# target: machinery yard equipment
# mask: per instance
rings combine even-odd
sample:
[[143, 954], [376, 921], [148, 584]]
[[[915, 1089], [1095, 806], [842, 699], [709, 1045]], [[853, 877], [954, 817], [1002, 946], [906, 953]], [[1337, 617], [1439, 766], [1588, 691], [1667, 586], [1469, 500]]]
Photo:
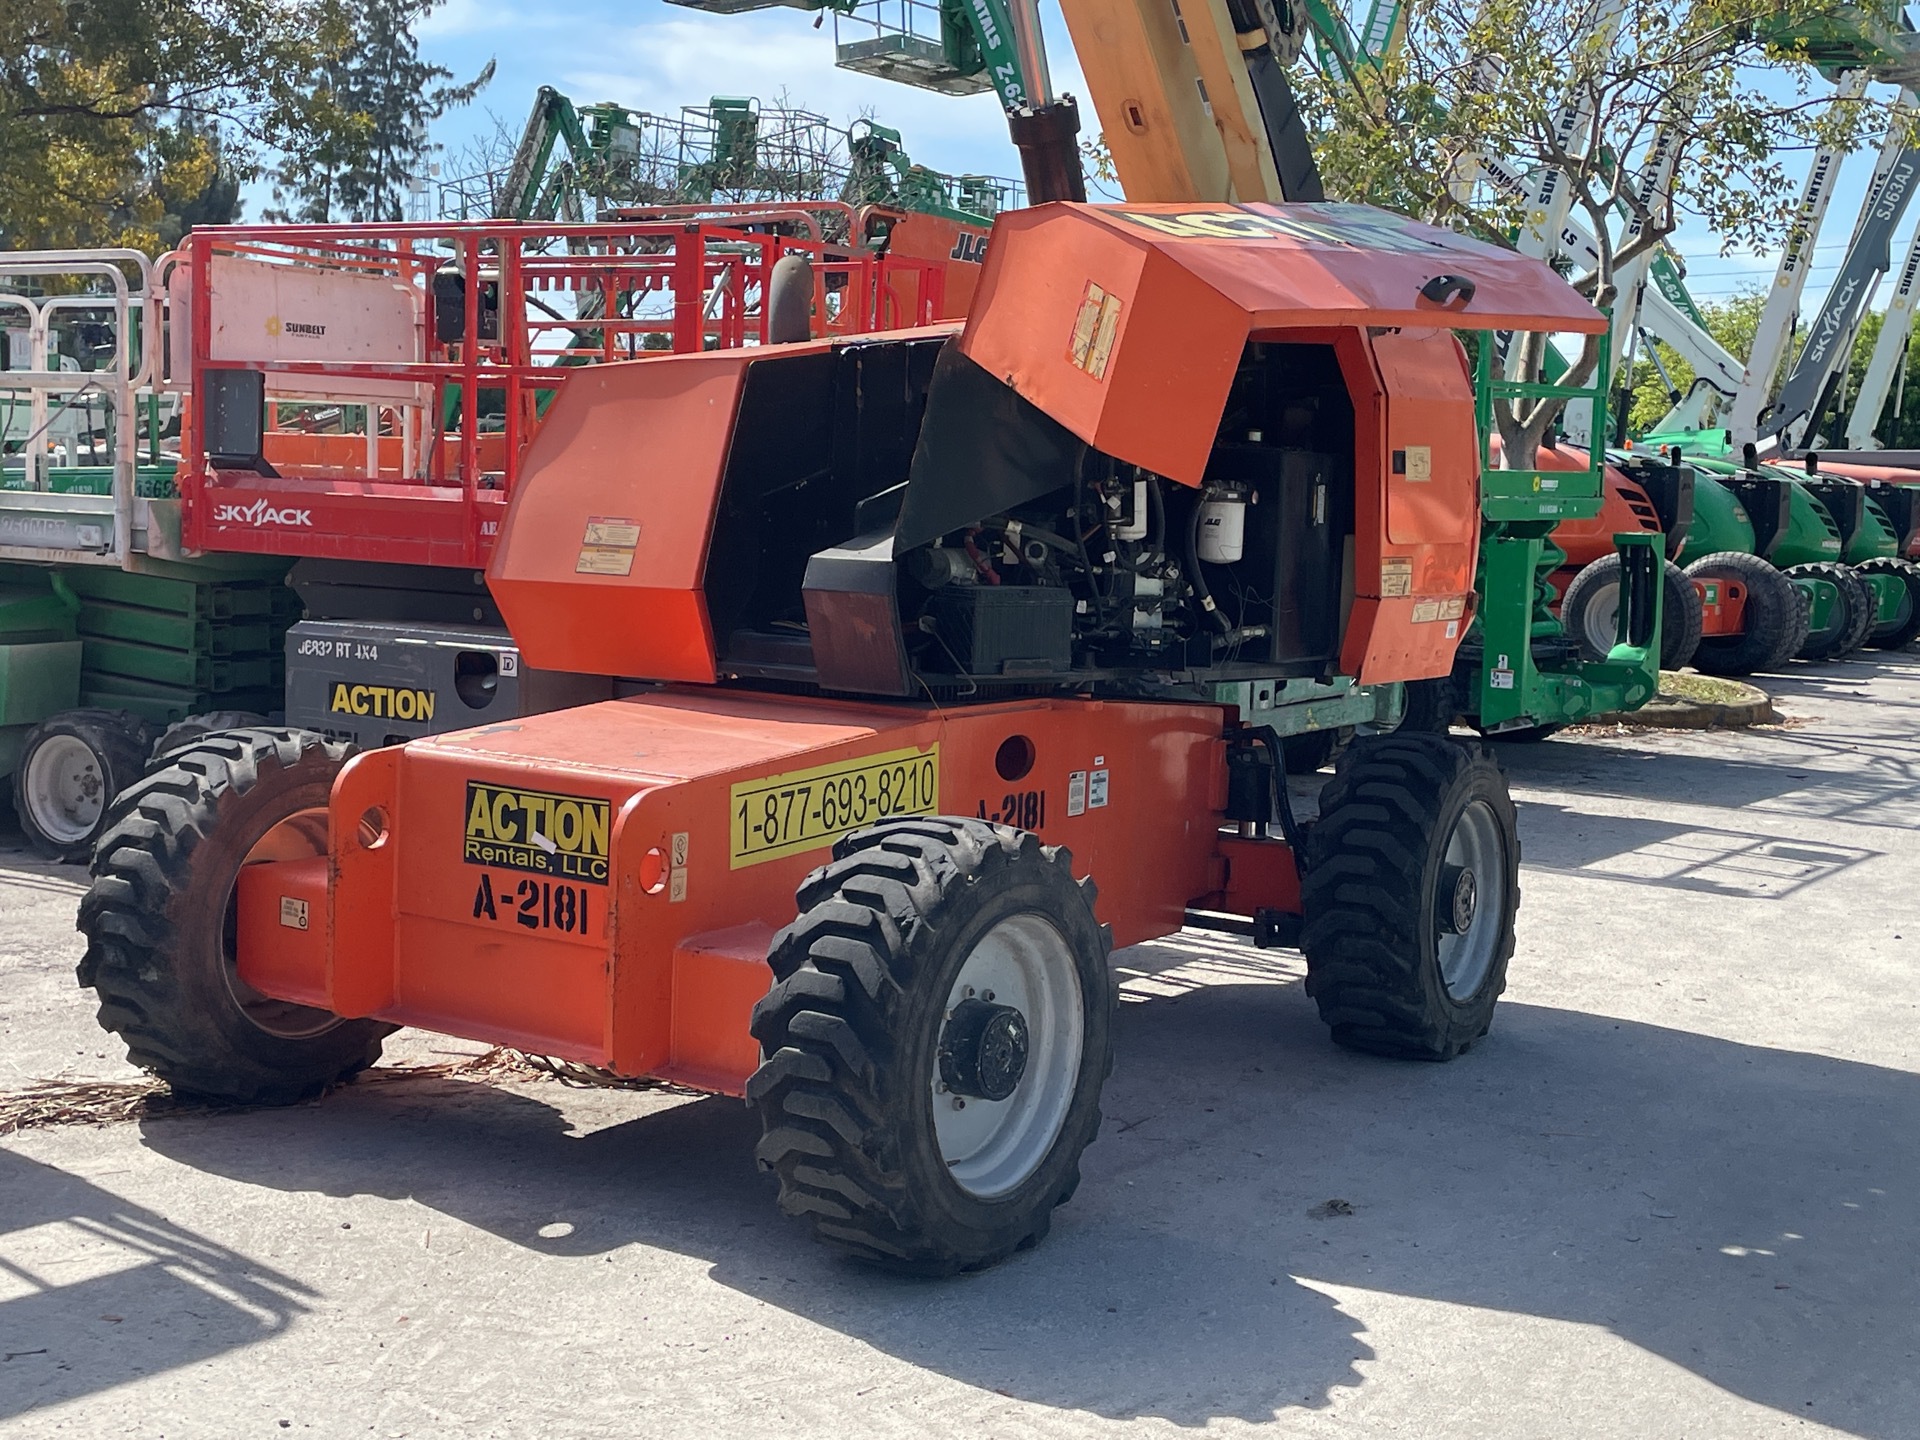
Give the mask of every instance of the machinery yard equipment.
[[[1715, 674], [1743, 675], [1776, 668], [1794, 658], [1813, 661], [1839, 660], [1861, 647], [1902, 649], [1920, 633], [1920, 568], [1906, 557], [1914, 542], [1919, 475], [1895, 466], [1829, 465], [1817, 454], [1791, 464], [1760, 462], [1750, 452], [1740, 464], [1722, 455], [1681, 455], [1677, 446], [1610, 453], [1609, 506], [1617, 526], [1636, 521], [1646, 529], [1666, 531], [1670, 558], [1662, 668], [1682, 665], [1679, 648], [1689, 631], [1700, 644], [1691, 653], [1699, 668]], [[1606, 579], [1611, 561], [1594, 561], [1596, 583], [1566, 586], [1560, 618], [1584, 639], [1587, 654], [1605, 654], [1612, 623]], [[1572, 562], [1582, 560], [1602, 537], [1595, 521], [1556, 531]], [[1690, 471], [1683, 502], [1670, 474]]]
[[1884, 484], [1871, 493], [1863, 481], [1806, 468], [1760, 463], [1749, 452], [1744, 464], [1703, 457], [1689, 459], [1698, 473], [1695, 522], [1680, 557], [1702, 592], [1706, 615], [1698, 664], [1714, 673], [1741, 674], [1774, 667], [1791, 657], [1814, 661], [1841, 659], [1864, 645], [1899, 649], [1914, 637], [1915, 583], [1920, 577], [1902, 557], [1912, 539], [1913, 496], [1899, 487]]
[[[0, 257], [0, 326], [9, 365], [0, 374], [11, 445], [0, 487], [0, 779], [11, 773], [16, 810], [34, 844], [57, 859], [87, 856], [115, 791], [140, 773], [150, 748], [290, 709], [298, 722], [375, 744], [551, 704], [543, 677], [519, 672], [512, 644], [478, 578], [525, 446], [552, 397], [581, 367], [657, 345], [688, 350], [764, 339], [774, 270], [803, 260], [801, 305], [827, 333], [846, 334], [940, 318], [957, 265], [969, 290], [979, 263], [892, 256], [821, 238], [827, 227], [860, 234], [870, 213], [830, 203], [572, 227], [496, 224], [205, 228], [157, 265], [133, 252], [41, 252]], [[299, 558], [301, 596], [284, 583]], [[312, 623], [291, 635], [304, 601]]]
[[1280, 737], [1325, 716], [1367, 721], [1400, 682], [1447, 675], [1476, 612], [1506, 717], [1541, 712], [1570, 686], [1651, 693], [1659, 604], [1652, 543], [1631, 537], [1619, 643], [1606, 663], [1533, 663], [1533, 597], [1551, 515], [1531, 472], [1484, 470], [1476, 418], [1503, 380], [1468, 368], [1456, 330], [1599, 332], [1606, 322], [1538, 262], [1358, 206], [1052, 205], [1001, 217], [967, 326], [650, 358], [576, 372], [530, 444], [489, 560], [488, 583], [527, 665], [630, 694], [368, 752], [295, 729], [238, 731], [187, 749], [119, 799], [80, 918], [90, 944], [80, 972], [135, 1059], [186, 1092], [289, 1101], [370, 1064], [391, 1027], [411, 1023], [748, 1098], [765, 1123], [758, 1158], [821, 1237], [867, 1259], [919, 1272], [979, 1268], [1038, 1240], [1075, 1185], [1111, 1056], [1109, 951], [1197, 923], [1306, 952], [1309, 990], [1340, 1043], [1393, 1055], [1448, 1059], [1486, 1034], [1513, 944], [1519, 846], [1503, 778], [1484, 753], [1434, 736], [1365, 736], [1347, 752], [1309, 827], [1275, 778]]
[[[1551, 582], [1561, 598], [1557, 618], [1590, 659], [1603, 659], [1614, 644], [1624, 570], [1613, 536], [1637, 530], [1656, 537], [1663, 551], [1660, 668], [1674, 671], [1692, 663], [1701, 636], [1702, 608], [1698, 591], [1675, 560], [1685, 545], [1694, 514], [1697, 477], [1691, 465], [1665, 457], [1629, 452], [1607, 453], [1603, 501], [1599, 514], [1560, 523], [1551, 540], [1566, 556]], [[1579, 469], [1590, 463], [1585, 452], [1563, 446], [1544, 447], [1535, 464]]]
[[88, 856], [115, 791], [142, 773], [154, 736], [191, 712], [277, 710], [284, 633], [294, 617], [293, 595], [282, 586], [286, 564], [246, 557], [185, 557], [180, 550], [168, 433], [179, 424], [179, 399], [158, 384], [163, 302], [151, 263], [136, 251], [24, 252], [0, 256], [0, 507], [0, 771], [23, 829], [37, 849], [55, 859]]

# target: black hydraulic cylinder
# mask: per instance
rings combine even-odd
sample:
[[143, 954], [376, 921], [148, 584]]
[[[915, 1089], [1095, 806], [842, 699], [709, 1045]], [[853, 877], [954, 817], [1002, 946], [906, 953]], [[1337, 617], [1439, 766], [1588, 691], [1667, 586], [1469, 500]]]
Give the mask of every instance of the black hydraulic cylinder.
[[1254, 744], [1240, 743], [1229, 749], [1227, 755], [1228, 800], [1225, 815], [1231, 821], [1264, 825], [1272, 821], [1276, 763], [1273, 751]]
[[1324, 201], [1326, 196], [1309, 137], [1283, 66], [1267, 47], [1262, 47], [1245, 53], [1248, 72], [1281, 185], [1282, 199], [1289, 203], [1315, 203]]
[[1012, 140], [1020, 154], [1029, 205], [1059, 201], [1086, 202], [1087, 196], [1077, 137], [1080, 129], [1077, 105], [1072, 96], [1062, 96], [1059, 100], [1039, 107], [1025, 106], [1007, 112]]

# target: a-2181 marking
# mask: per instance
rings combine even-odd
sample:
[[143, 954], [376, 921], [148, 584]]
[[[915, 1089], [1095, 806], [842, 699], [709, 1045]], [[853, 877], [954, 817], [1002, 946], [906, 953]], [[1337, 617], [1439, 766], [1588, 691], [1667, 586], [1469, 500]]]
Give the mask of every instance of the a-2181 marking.
[[590, 892], [587, 887], [503, 875], [496, 888], [490, 873], [482, 871], [473, 904], [472, 918], [514, 923], [532, 930], [550, 929], [573, 934], [587, 935], [590, 918]]
[[990, 802], [984, 799], [978, 802], [977, 818], [1008, 825], [1021, 829], [1037, 831], [1044, 826], [1046, 817], [1046, 798], [1044, 790], [1027, 790], [1005, 794], [997, 806], [990, 809]]

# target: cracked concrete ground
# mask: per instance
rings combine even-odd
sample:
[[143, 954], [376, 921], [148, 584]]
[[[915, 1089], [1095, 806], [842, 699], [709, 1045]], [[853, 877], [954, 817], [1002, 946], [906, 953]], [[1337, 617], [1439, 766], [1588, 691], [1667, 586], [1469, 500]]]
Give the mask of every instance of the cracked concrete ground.
[[[0, 1435], [37, 1437], [1102, 1435], [1119, 1431], [1370, 1437], [1920, 1435], [1920, 734], [1920, 658], [1897, 655], [1767, 678], [1791, 724], [1749, 733], [1584, 735], [1501, 751], [1521, 803], [1525, 897], [1510, 987], [1489, 1041], [1451, 1066], [1394, 1065], [1335, 1051], [1302, 991], [1299, 958], [1192, 935], [1126, 952], [1118, 1061], [1082, 1188], [1039, 1250], [954, 1284], [904, 1283], [837, 1261], [779, 1215], [749, 1161], [755, 1123], [736, 1101], [438, 1079], [362, 1085], [294, 1109], [25, 1131], [0, 1142]], [[133, 1078], [72, 979], [81, 870], [37, 863], [0, 832], [0, 1090], [45, 1077]], [[474, 1048], [409, 1033], [392, 1050], [414, 1064]]]

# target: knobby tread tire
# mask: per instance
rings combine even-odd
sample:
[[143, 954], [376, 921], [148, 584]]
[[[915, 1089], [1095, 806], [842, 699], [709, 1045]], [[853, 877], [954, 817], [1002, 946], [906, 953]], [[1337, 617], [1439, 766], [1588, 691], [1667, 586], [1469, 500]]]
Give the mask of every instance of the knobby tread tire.
[[92, 853], [96, 842], [109, 822], [111, 803], [103, 806], [99, 822], [91, 833], [79, 841], [66, 842], [41, 830], [31, 814], [26, 788], [29, 759], [44, 741], [61, 735], [81, 739], [101, 762], [103, 783], [113, 797], [143, 773], [149, 736], [145, 723], [129, 711], [101, 708], [78, 708], [58, 712], [37, 724], [25, 735], [13, 778], [13, 798], [16, 815], [35, 850], [44, 857], [61, 862], [85, 861]]
[[1409, 681], [1404, 688], [1405, 701], [1403, 718], [1392, 733], [1446, 735], [1464, 711], [1462, 681], [1454, 675]]
[[1864, 644], [1873, 649], [1904, 650], [1920, 635], [1920, 566], [1908, 559], [1896, 557], [1874, 557], [1860, 563], [1853, 568], [1861, 574], [1887, 574], [1899, 577], [1905, 584], [1909, 605], [1905, 618], [1870, 628]]
[[[808, 875], [798, 889], [799, 917], [775, 936], [768, 959], [776, 983], [755, 1008], [751, 1028], [764, 1057], [746, 1092], [764, 1124], [756, 1161], [777, 1178], [780, 1208], [807, 1220], [822, 1241], [866, 1262], [914, 1274], [943, 1275], [986, 1268], [1039, 1241], [1079, 1182], [1078, 1158], [1100, 1129], [1099, 1091], [1112, 1066], [1110, 1024], [1116, 996], [1107, 961], [1112, 933], [1095, 919], [1093, 881], [1073, 879], [1070, 853], [1025, 831], [973, 819], [932, 817], [890, 821], [841, 839], [831, 862]], [[1084, 1007], [1083, 1053], [1075, 1094], [1052, 1149], [1008, 1195], [984, 1201], [967, 1193], [947, 1174], [932, 1127], [931, 1060], [948, 991], [976, 934], [1008, 915], [1037, 911], [1054, 923], [1073, 950]]]
[[223, 710], [188, 716], [170, 725], [155, 739], [149, 753], [148, 770], [160, 768], [171, 754], [213, 734], [234, 730], [270, 727], [268, 718], [255, 712], [232, 710]]
[[1852, 567], [1839, 562], [1811, 562], [1789, 567], [1784, 573], [1790, 578], [1825, 580], [1838, 589], [1840, 609], [1829, 629], [1821, 634], [1809, 634], [1797, 653], [1800, 659], [1816, 662], [1842, 659], [1861, 648], [1874, 623], [1875, 609], [1873, 593]]
[[[168, 765], [143, 777], [118, 797], [95, 852], [92, 887], [81, 902], [78, 924], [89, 944], [76, 973], [81, 985], [96, 990], [99, 1023], [125, 1041], [131, 1061], [157, 1075], [178, 1092], [238, 1103], [283, 1104], [303, 1099], [374, 1064], [393, 1025], [364, 1019], [338, 1020], [316, 1034], [294, 1038], [270, 1033], [249, 1019], [229, 980], [224, 929], [233, 880], [248, 851], [278, 821], [325, 805], [330, 785], [354, 747], [297, 730], [261, 728], [215, 735], [176, 753]], [[316, 1024], [325, 1024], [324, 1012], [308, 1011]]]
[[1702, 636], [1693, 659], [1696, 669], [1708, 674], [1738, 676], [1773, 670], [1799, 653], [1807, 638], [1809, 603], [1780, 570], [1757, 555], [1745, 552], [1714, 552], [1687, 565], [1685, 573], [1694, 580], [1738, 580], [1747, 591], [1742, 634], [1730, 636]]
[[[1520, 857], [1514, 809], [1500, 768], [1483, 746], [1430, 737], [1393, 735], [1357, 741], [1321, 797], [1321, 816], [1308, 831], [1302, 891], [1304, 918], [1301, 946], [1308, 963], [1306, 988], [1338, 1045], [1397, 1058], [1447, 1061], [1486, 1035], [1513, 951]], [[1506, 841], [1507, 883], [1494, 956], [1480, 988], [1463, 1002], [1448, 995], [1439, 967], [1434, 895], [1452, 821], [1475, 799], [1490, 807]]]
[[[1675, 671], [1691, 663], [1701, 638], [1703, 615], [1700, 597], [1684, 570], [1669, 560], [1663, 560], [1662, 626], [1659, 668]], [[1582, 611], [1609, 585], [1617, 590], [1621, 583], [1622, 561], [1617, 551], [1596, 560], [1578, 572], [1568, 584], [1561, 601], [1560, 616], [1563, 627], [1579, 645], [1584, 658], [1603, 661], [1607, 654], [1589, 643]]]

